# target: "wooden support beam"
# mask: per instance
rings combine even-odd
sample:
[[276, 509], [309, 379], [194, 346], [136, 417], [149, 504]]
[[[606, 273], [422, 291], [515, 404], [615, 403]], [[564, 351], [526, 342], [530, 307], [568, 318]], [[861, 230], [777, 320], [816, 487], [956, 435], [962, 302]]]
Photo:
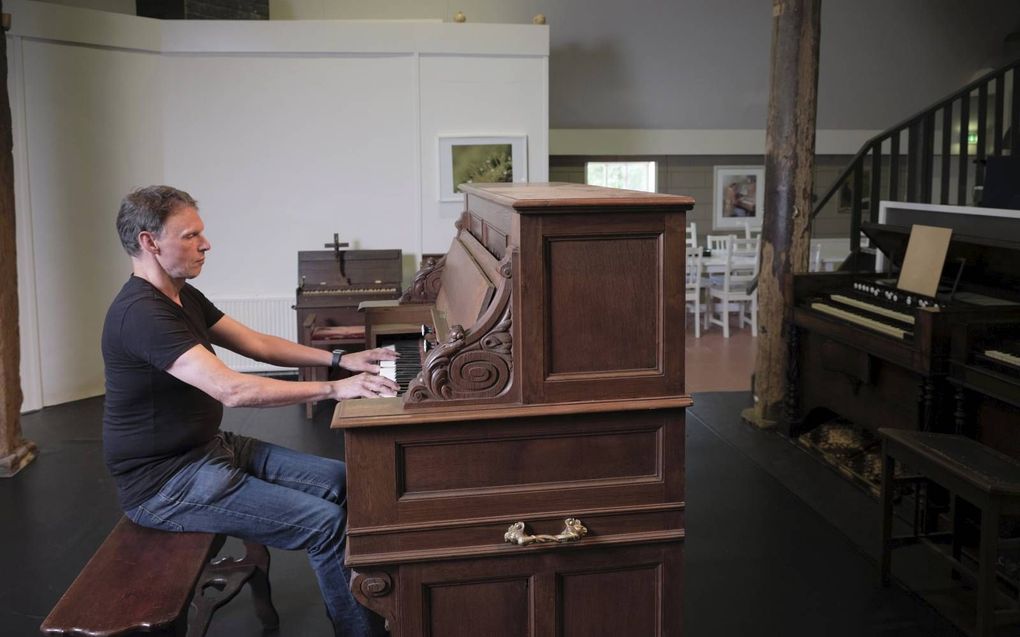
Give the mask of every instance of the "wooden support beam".
[[6, 38], [0, 36], [0, 256], [0, 319], [0, 477], [8, 477], [16, 473], [34, 459], [36, 450], [34, 444], [21, 438], [20, 411], [22, 400], [20, 377], [20, 343], [19, 336], [14, 192], [12, 123], [7, 83]]
[[758, 338], [754, 390], [756, 401], [754, 408], [744, 411], [744, 419], [760, 427], [775, 426], [782, 412], [788, 364], [789, 319], [792, 313], [793, 273], [807, 270], [810, 247], [810, 215], [812, 202], [821, 0], [773, 0], [773, 18], [769, 106], [767, 119], [765, 164], [766, 168], [761, 263], [758, 285], [760, 334]]

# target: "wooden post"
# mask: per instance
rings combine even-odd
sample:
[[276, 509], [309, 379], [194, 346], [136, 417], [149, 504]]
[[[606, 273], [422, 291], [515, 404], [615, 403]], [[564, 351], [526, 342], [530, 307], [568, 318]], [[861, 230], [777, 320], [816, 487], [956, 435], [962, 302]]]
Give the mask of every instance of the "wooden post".
[[789, 321], [792, 313], [793, 273], [807, 270], [810, 247], [810, 215], [812, 202], [821, 0], [773, 0], [773, 21], [769, 104], [767, 120], [765, 165], [766, 169], [761, 264], [758, 283], [760, 335], [758, 339], [754, 388], [756, 405], [742, 414], [744, 419], [760, 427], [774, 426], [779, 419], [785, 396], [788, 361]]
[[[34, 444], [21, 438], [20, 411], [22, 400], [20, 377], [20, 353], [15, 222], [12, 123], [7, 84], [6, 36], [0, 32], [0, 256], [0, 357], [0, 477], [12, 476], [34, 459], [36, 449]], [[4, 14], [3, 27], [9, 29], [9, 18]]]

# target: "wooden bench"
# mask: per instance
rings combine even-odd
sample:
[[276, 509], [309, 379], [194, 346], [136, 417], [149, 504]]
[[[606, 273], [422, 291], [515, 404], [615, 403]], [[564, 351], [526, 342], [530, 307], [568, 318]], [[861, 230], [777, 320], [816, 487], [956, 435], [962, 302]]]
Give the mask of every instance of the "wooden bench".
[[[954, 576], [963, 575], [976, 584], [977, 593], [975, 633], [982, 637], [991, 635], [997, 625], [1020, 621], [1020, 600], [1002, 594], [998, 591], [996, 565], [1000, 543], [999, 524], [1001, 514], [1020, 514], [1020, 462], [965, 436], [896, 429], [884, 428], [878, 430], [883, 440], [882, 499], [882, 536], [880, 569], [883, 585], [889, 581], [892, 549], [900, 545], [921, 542], [929, 545], [952, 566]], [[898, 460], [922, 476], [948, 490], [952, 496], [951, 545], [946, 551], [918, 531], [916, 521], [914, 535], [893, 538], [892, 534], [895, 464]], [[960, 534], [962, 523], [957, 497], [980, 509], [980, 538], [976, 570], [963, 561]]]
[[[45, 635], [108, 637], [139, 634], [203, 636], [214, 612], [233, 598], [247, 582], [251, 587], [257, 616], [266, 629], [277, 627], [280, 619], [272, 603], [268, 572], [270, 559], [266, 547], [245, 541], [246, 555], [242, 559], [216, 558], [226, 536], [204, 533], [173, 533], [140, 527], [123, 516], [41, 625], [40, 630]], [[189, 607], [196, 609], [189, 621]]]

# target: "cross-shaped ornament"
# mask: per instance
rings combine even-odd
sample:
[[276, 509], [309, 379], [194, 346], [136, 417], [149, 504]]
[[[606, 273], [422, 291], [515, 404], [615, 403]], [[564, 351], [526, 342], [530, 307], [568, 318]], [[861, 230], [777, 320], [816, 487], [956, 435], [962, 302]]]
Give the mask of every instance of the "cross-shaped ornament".
[[340, 249], [349, 247], [349, 242], [340, 242], [338, 233], [334, 233], [332, 243], [325, 243], [324, 247], [329, 248], [333, 248], [334, 253], [337, 263], [341, 282], [345, 286], [350, 287], [350, 281], [346, 275], [344, 265], [344, 251]]

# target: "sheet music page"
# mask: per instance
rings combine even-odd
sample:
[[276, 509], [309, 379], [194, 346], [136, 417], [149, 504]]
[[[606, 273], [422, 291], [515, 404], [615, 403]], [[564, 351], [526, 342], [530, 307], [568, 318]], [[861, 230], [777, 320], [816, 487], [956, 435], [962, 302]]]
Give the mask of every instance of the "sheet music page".
[[897, 286], [898, 289], [931, 297], [936, 295], [937, 290], [952, 234], [952, 229], [948, 228], [919, 225], [914, 224], [912, 228]]

